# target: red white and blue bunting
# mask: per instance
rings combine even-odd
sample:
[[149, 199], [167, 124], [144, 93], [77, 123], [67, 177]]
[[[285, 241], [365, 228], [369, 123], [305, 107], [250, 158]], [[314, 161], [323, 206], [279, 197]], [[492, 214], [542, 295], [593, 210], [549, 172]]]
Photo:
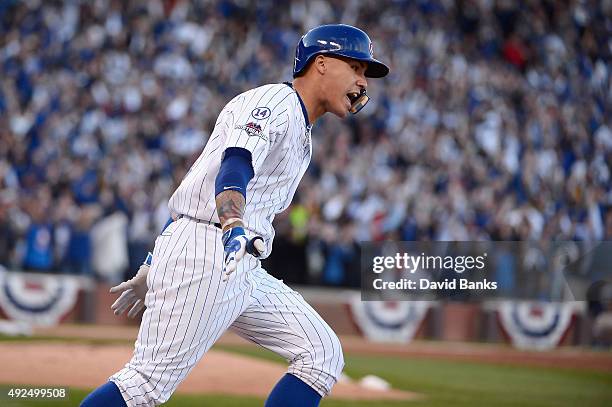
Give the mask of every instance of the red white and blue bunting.
[[36, 325], [43, 325], [48, 326], [56, 324], [75, 307], [80, 286], [78, 278], [73, 276], [15, 272], [9, 272], [0, 266], [0, 307], [9, 319]]
[[351, 311], [355, 321], [365, 337], [373, 341], [384, 342], [393, 342], [408, 343], [413, 339], [426, 315], [430, 305], [428, 301], [362, 301], [360, 295], [355, 295], [352, 299], [350, 305]]
[[561, 303], [526, 301], [506, 301], [497, 303], [497, 313], [502, 327], [509, 337], [514, 346], [521, 349], [538, 350], [544, 350], [551, 349], [559, 345], [563, 337], [570, 327], [575, 308], [573, 303]]

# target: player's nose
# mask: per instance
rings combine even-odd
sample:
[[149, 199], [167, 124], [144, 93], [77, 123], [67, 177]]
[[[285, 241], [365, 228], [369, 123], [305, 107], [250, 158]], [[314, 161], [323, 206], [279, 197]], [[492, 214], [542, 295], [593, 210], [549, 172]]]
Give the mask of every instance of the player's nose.
[[365, 73], [367, 69], [367, 64], [363, 63], [362, 64], [362, 69], [358, 70], [357, 73], [357, 81], [356, 85], [362, 89], [366, 89], [367, 87], [367, 80], [365, 74]]
[[362, 89], [367, 89], [367, 85], [368, 85], [365, 75], [360, 75], [356, 83], [357, 86]]

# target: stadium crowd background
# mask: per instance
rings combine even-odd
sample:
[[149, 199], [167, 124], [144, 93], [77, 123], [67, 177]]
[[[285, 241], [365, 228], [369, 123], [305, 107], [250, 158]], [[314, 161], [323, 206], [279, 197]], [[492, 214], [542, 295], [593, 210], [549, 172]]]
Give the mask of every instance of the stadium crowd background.
[[222, 106], [239, 92], [261, 84], [290, 80], [294, 48], [302, 33], [319, 24], [339, 21], [363, 27], [373, 39], [375, 55], [391, 64], [392, 72], [388, 79], [370, 82], [371, 103], [357, 117], [344, 121], [328, 116], [314, 125], [312, 163], [289, 210], [276, 218], [275, 249], [267, 267], [277, 276], [292, 282], [352, 286], [359, 285], [357, 242], [367, 240], [612, 240], [612, 142], [610, 69], [612, 1], [483, 0], [461, 1], [294, 1], [281, 7], [271, 0], [253, 2], [241, 1], [52, 1], [32, 0], [0, 2], [0, 265], [29, 270], [70, 271], [116, 282], [134, 273], [168, 217], [167, 200], [204, 145]]

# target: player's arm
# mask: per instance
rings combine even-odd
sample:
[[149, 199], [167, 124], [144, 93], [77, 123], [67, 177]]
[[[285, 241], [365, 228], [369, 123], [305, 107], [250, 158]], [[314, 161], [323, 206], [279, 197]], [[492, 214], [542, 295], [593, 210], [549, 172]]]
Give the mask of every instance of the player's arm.
[[[280, 87], [263, 87], [255, 91], [258, 96], [245, 101], [246, 95], [244, 95], [241, 104], [235, 104], [241, 108], [235, 111], [231, 125], [233, 129], [229, 131], [225, 142], [223, 155], [215, 182], [215, 199], [217, 212], [223, 231], [222, 239], [225, 253], [224, 272], [226, 277], [234, 271], [237, 263], [246, 252], [257, 257], [264, 255], [266, 248], [262, 237], [256, 236], [249, 239], [245, 235], [243, 218], [247, 193], [247, 186], [253, 177], [259, 174], [279, 132], [277, 122], [288, 126], [288, 118], [279, 116], [276, 112], [289, 116], [281, 103], [294, 90], [284, 85]], [[262, 99], [268, 99], [268, 103], [264, 105], [259, 104]], [[251, 104], [252, 99], [258, 101]]]
[[231, 190], [227, 190], [219, 193], [216, 197], [216, 205], [218, 216], [224, 232], [228, 227], [243, 226], [242, 221], [245, 203], [245, 197], [239, 192]]
[[215, 180], [215, 199], [218, 217], [222, 226], [223, 235], [222, 239], [225, 251], [224, 264], [224, 281], [236, 268], [236, 264], [244, 256], [245, 252], [258, 257], [262, 254], [265, 249], [262, 238], [258, 236], [247, 238], [244, 229], [243, 215], [245, 206], [247, 185], [254, 175], [251, 151], [238, 147], [230, 147], [225, 150], [218, 174]]
[[236, 147], [229, 147], [224, 152], [218, 174], [215, 180], [215, 197], [217, 213], [224, 232], [231, 227], [238, 226], [243, 226], [242, 221], [246, 199], [246, 191], [249, 181], [254, 177], [254, 171], [252, 165], [252, 155], [250, 151], [244, 148]]

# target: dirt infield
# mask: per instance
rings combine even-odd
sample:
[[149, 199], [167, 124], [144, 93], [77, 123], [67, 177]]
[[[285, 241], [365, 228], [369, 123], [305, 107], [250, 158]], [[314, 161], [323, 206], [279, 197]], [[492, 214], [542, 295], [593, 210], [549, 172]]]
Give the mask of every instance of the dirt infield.
[[[131, 343], [137, 336], [137, 327], [61, 325], [53, 328], [36, 329], [34, 335], [42, 340], [0, 342], [0, 384], [69, 386], [92, 389], [102, 383], [131, 357], [133, 347]], [[550, 352], [528, 352], [515, 350], [506, 346], [462, 343], [447, 343], [416, 342], [408, 345], [372, 343], [358, 337], [342, 337], [341, 341], [346, 352], [354, 354], [395, 356], [522, 365], [574, 368], [608, 371], [612, 370], [612, 352], [593, 352], [576, 349], [561, 349]], [[260, 397], [264, 399], [278, 379], [284, 374], [285, 368], [279, 364], [212, 349], [196, 367], [178, 389], [177, 393], [198, 394], [210, 393]], [[332, 393], [333, 398], [355, 400], [412, 400], [422, 398], [418, 394], [396, 390], [378, 391], [364, 388], [355, 383], [347, 381], [336, 384]], [[245, 341], [236, 335], [228, 333], [219, 342], [226, 345], [248, 345]], [[73, 342], [48, 341], [43, 338], [78, 339]], [[83, 343], [83, 340], [100, 342], [100, 344]], [[238, 371], [240, 378], [236, 379]]]
[[[342, 336], [341, 341], [345, 352], [367, 355], [401, 356], [408, 357], [504, 364], [511, 365], [553, 367], [595, 370], [607, 372], [612, 371], [612, 352], [595, 352], [578, 348], [561, 348], [551, 351], [538, 352], [517, 350], [508, 346], [493, 344], [488, 344], [416, 341], [409, 344], [380, 344], [367, 341], [360, 337], [350, 336]], [[120, 340], [135, 340], [138, 331], [137, 327], [60, 325], [56, 327], [36, 330], [34, 335], [49, 337]], [[220, 344], [237, 344], [244, 345], [249, 343], [231, 332], [226, 334], [219, 340]]]
[[532, 351], [518, 350], [507, 346], [491, 344], [444, 342], [416, 342], [408, 345], [388, 344], [382, 345], [369, 343], [360, 338], [342, 338], [343, 349], [351, 352], [370, 355], [400, 356], [416, 358], [459, 361], [488, 363], [519, 366], [533, 366], [557, 368], [580, 369], [608, 372], [612, 371], [612, 353], [603, 351], [599, 352], [573, 348], [563, 348], [547, 351]]
[[[93, 388], [105, 382], [109, 376], [120, 368], [132, 356], [132, 345], [94, 345], [75, 343], [17, 342], [6, 342], [0, 345], [0, 383], [19, 385], [66, 386], [85, 388]], [[265, 398], [278, 379], [284, 374], [285, 370], [281, 365], [235, 354], [213, 350], [207, 353], [202, 362], [197, 365], [178, 389], [178, 393], [198, 394], [209, 393], [260, 397]], [[354, 383], [339, 383], [333, 388], [332, 398], [354, 400], [408, 400], [419, 398], [417, 394], [396, 390], [377, 391], [361, 387]]]

